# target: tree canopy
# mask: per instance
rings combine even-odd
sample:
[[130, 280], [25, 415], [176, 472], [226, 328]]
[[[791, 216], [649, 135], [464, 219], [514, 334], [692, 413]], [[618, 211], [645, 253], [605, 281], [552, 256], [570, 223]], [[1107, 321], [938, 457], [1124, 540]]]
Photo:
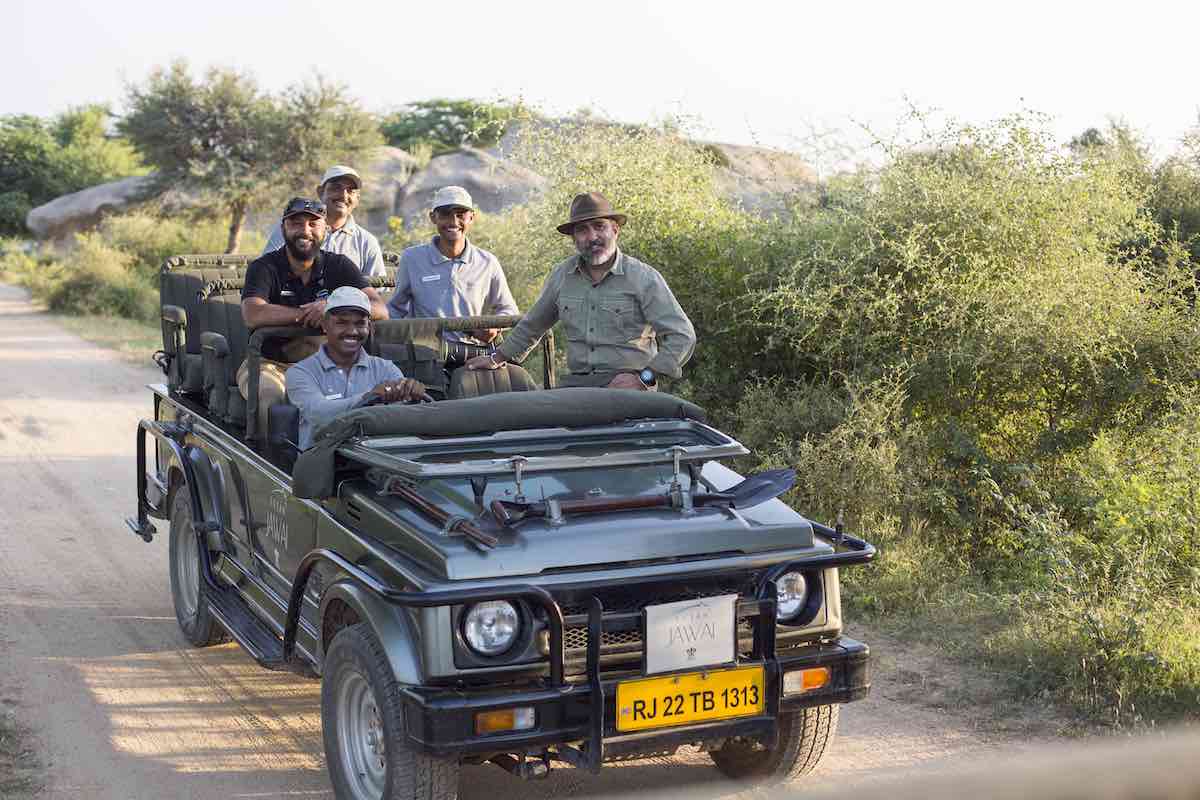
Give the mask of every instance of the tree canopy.
[[176, 62], [166, 69], [156, 70], [143, 85], [130, 85], [127, 94], [128, 111], [117, 125], [156, 170], [158, 180], [167, 186], [177, 185], [209, 194], [229, 210], [230, 220], [227, 252], [237, 251], [247, 211], [253, 203], [305, 188], [305, 181], [333, 162], [351, 160], [381, 142], [377, 121], [348, 96], [344, 88], [318, 79], [291, 87], [276, 96], [262, 91], [253, 77], [230, 69], [212, 68], [200, 79], [193, 77], [185, 62]]
[[503, 134], [509, 122], [530, 112], [524, 105], [517, 103], [490, 103], [467, 99], [436, 98], [407, 104], [381, 121], [381, 130], [389, 144], [412, 152], [427, 146], [432, 154], [454, 150], [464, 146], [488, 147], [496, 143]]

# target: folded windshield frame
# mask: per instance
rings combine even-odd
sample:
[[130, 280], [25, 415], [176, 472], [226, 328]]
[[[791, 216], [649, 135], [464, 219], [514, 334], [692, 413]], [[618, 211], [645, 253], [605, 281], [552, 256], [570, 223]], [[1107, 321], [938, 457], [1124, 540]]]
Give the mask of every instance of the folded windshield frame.
[[523, 459], [522, 471], [527, 474], [550, 470], [600, 468], [672, 463], [677, 454], [681, 464], [747, 455], [748, 451], [742, 444], [714, 428], [692, 420], [645, 420], [628, 423], [581, 428], [542, 428], [440, 438], [407, 436], [384, 436], [356, 439], [338, 448], [338, 454], [353, 461], [417, 478], [507, 474], [513, 471], [513, 458]]

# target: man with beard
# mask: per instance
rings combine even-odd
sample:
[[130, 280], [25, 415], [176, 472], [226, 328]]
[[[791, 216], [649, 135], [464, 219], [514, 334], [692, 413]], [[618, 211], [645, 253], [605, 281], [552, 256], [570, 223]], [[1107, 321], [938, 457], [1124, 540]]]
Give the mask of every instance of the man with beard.
[[[488, 314], [514, 315], [519, 313], [498, 259], [493, 254], [470, 243], [467, 234], [476, 219], [471, 195], [461, 186], [447, 186], [435, 191], [429, 218], [438, 231], [430, 242], [404, 249], [396, 276], [396, 290], [387, 305], [391, 317], [464, 317]], [[494, 328], [463, 333], [448, 331], [443, 335], [448, 341], [480, 346], [491, 342], [499, 333]]]
[[327, 340], [317, 352], [289, 368], [286, 373], [287, 398], [300, 410], [299, 447], [304, 450], [311, 444], [314, 432], [340, 413], [369, 404], [417, 401], [427, 398], [424, 385], [414, 379], [406, 378], [393, 361], [366, 354], [362, 347], [370, 333], [370, 317], [374, 306], [364, 292], [348, 285], [333, 290], [326, 303], [321, 324]]
[[577, 195], [572, 202], [568, 221], [557, 227], [558, 232], [573, 238], [578, 254], [554, 266], [537, 301], [494, 353], [469, 359], [466, 366], [472, 369], [494, 369], [511, 360], [523, 360], [556, 322], [562, 320], [567, 340], [567, 364], [570, 371], [561, 385], [656, 390], [658, 376], [679, 377], [697, 342], [694, 328], [658, 270], [619, 250], [616, 242], [626, 216], [615, 211], [609, 201], [597, 192]]
[[[360, 202], [362, 181], [358, 172], [351, 167], [342, 165], [334, 165], [325, 172], [318, 187], [318, 197], [327, 207], [326, 232], [321, 248], [328, 252], [345, 255], [360, 268], [363, 275], [369, 278], [385, 276], [385, 269], [380, 244], [375, 236], [355, 222], [353, 212]], [[262, 254], [266, 255], [285, 246], [283, 225], [274, 227]]]
[[[326, 209], [322, 202], [296, 197], [285, 208], [281, 223], [286, 242], [284, 246], [255, 260], [248, 267], [242, 292], [241, 312], [247, 327], [303, 325], [316, 328], [322, 324], [327, 298], [337, 287], [348, 286], [362, 289], [368, 297], [373, 319], [387, 318], [386, 307], [356, 265], [344, 255], [322, 251], [320, 246], [326, 232]], [[264, 346], [258, 398], [258, 432], [267, 431], [267, 414], [271, 405], [283, 399], [285, 386], [284, 373], [288, 364], [312, 353], [320, 345], [308, 338], [284, 342], [268, 341]], [[244, 362], [237, 372], [237, 382], [243, 398], [247, 398], [249, 378], [247, 366]]]

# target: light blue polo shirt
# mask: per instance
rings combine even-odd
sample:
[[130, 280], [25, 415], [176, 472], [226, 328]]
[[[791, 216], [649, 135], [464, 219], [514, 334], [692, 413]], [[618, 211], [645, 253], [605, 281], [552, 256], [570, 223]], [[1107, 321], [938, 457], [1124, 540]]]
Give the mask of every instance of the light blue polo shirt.
[[358, 359], [348, 372], [342, 370], [328, 355], [324, 345], [317, 352], [290, 367], [286, 372], [286, 388], [289, 401], [300, 409], [299, 449], [307, 449], [310, 445], [315, 431], [332, 420], [339, 414], [361, 405], [365, 394], [381, 382], [402, 380], [404, 376], [401, 370], [390, 360], [370, 355], [361, 349]]
[[[428, 243], [407, 248], [403, 251], [396, 277], [396, 291], [387, 304], [391, 318], [418, 317], [464, 317], [486, 315], [514, 315], [519, 313], [498, 259], [492, 254], [468, 242], [459, 258], [448, 258], [438, 249], [436, 236]], [[475, 341], [470, 335], [449, 331], [444, 334], [447, 339], [461, 341]]]

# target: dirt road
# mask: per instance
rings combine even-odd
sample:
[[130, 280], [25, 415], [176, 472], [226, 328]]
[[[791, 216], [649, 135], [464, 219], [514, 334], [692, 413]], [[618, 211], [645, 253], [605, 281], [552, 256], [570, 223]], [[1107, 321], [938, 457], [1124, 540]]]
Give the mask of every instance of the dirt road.
[[[175, 625], [168, 585], [165, 536], [144, 545], [121, 522], [134, 510], [133, 436], [137, 419], [151, 411], [144, 384], [163, 378], [154, 367], [132, 367], [110, 352], [78, 340], [33, 310], [20, 290], [0, 285], [0, 587], [0, 708], [8, 707], [35, 732], [33, 743], [46, 765], [44, 798], [198, 798], [331, 797], [323, 763], [317, 682], [261, 670], [234, 645], [195, 651], [186, 646]], [[1017, 745], [1025, 734], [999, 732], [979, 713], [938, 707], [937, 694], [957, 679], [927, 668], [935, 661], [918, 654], [889, 654], [885, 646], [873, 697], [843, 710], [841, 736], [813, 783], [864, 779], [953, 757]], [[694, 785], [693, 796], [724, 797], [737, 788], [720, 780], [703, 754], [678, 755], [669, 770], [652, 761], [606, 769], [599, 779], [558, 768], [547, 781], [526, 785], [492, 766], [464, 770], [461, 798], [498, 800], [640, 792]]]

